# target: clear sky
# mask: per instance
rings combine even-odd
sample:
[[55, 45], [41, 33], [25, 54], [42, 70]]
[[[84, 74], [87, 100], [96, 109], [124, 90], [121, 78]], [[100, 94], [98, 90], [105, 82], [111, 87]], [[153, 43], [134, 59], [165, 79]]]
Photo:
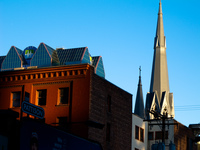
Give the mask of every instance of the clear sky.
[[[146, 94], [149, 90], [153, 56], [153, 47], [156, 30], [157, 17], [159, 4], [159, 0], [0, 0], [0, 56], [5, 56], [13, 45], [22, 50], [29, 46], [33, 46], [38, 47], [41, 41], [55, 49], [59, 47], [72, 48], [87, 46], [92, 56], [102, 55], [103, 59], [104, 65], [107, 80], [127, 91], [133, 95], [133, 111], [135, 102], [139, 72], [139, 66], [142, 66], [142, 79], [144, 102], [146, 99]], [[174, 94], [175, 112], [175, 119], [187, 126], [190, 124], [200, 123], [200, 99], [199, 95], [200, 75], [200, 0], [162, 0], [162, 5], [164, 24], [164, 28], [167, 44], [167, 55], [170, 90]]]

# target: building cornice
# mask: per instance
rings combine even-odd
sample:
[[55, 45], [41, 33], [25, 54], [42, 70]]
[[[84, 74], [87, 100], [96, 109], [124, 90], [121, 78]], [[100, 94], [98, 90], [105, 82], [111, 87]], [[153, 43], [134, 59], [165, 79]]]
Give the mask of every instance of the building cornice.
[[10, 71], [6, 71], [0, 72], [0, 85], [13, 82], [26, 82], [43, 81], [44, 79], [51, 80], [58, 80], [58, 78], [62, 79], [67, 77], [68, 78], [78, 78], [85, 77], [90, 66], [89, 64], [83, 64], [79, 65], [61, 66], [50, 67], [42, 68], [30, 69], [18, 70]]

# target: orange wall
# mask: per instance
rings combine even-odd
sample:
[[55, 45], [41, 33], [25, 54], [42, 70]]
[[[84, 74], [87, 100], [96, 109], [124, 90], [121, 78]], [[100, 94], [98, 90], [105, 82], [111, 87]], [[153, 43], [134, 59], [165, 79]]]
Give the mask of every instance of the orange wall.
[[[90, 80], [90, 74], [92, 67], [86, 64], [81, 65], [63, 66], [58, 67], [44, 68], [28, 70], [12, 71], [0, 72], [0, 109], [6, 109], [10, 108], [16, 111], [20, 112], [20, 108], [12, 108], [11, 104], [12, 100], [11, 93], [15, 91], [23, 91], [24, 86], [24, 93], [26, 92], [30, 93], [30, 97], [29, 102], [34, 103], [32, 104], [37, 104], [37, 98], [36, 94], [37, 90], [44, 89], [48, 90], [47, 91], [46, 106], [41, 106], [45, 111], [45, 122], [48, 124], [56, 123], [57, 117], [66, 117], [71, 118], [71, 123], [78, 122], [83, 122], [88, 120], [89, 116]], [[61, 105], [57, 105], [58, 97], [58, 89], [64, 87], [70, 87], [70, 93], [71, 98], [69, 104]], [[24, 112], [22, 116], [27, 116]], [[74, 124], [74, 126], [78, 126], [78, 124]]]

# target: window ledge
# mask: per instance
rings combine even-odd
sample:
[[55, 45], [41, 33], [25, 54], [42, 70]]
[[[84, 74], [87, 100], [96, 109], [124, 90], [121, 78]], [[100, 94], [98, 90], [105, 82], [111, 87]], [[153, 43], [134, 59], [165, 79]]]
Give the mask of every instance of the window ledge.
[[21, 109], [20, 105], [19, 107], [12, 107], [9, 109]]
[[59, 104], [54, 106], [58, 107], [57, 106], [59, 107], [62, 106], [60, 107], [65, 106], [69, 106], [69, 104]]
[[35, 105], [42, 108], [46, 108], [46, 105]]

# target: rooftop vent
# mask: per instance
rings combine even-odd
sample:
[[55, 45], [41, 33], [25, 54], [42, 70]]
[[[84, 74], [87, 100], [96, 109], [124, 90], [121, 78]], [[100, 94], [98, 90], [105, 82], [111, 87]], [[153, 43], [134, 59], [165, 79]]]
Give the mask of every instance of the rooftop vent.
[[56, 48], [56, 50], [64, 50], [64, 48]]

